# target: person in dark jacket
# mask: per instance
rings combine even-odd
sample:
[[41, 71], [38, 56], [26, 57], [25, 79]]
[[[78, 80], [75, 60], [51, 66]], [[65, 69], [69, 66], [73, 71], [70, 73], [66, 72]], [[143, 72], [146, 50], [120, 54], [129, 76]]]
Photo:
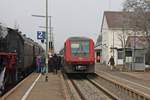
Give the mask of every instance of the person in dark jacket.
[[58, 69], [59, 70], [60, 70], [62, 66], [61, 63], [61, 56], [58, 56], [58, 67], [57, 65]]
[[53, 62], [52, 56], [49, 56], [48, 62], [49, 72], [53, 72], [53, 65], [54, 67]]
[[39, 73], [40, 71], [40, 56], [37, 56], [36, 59], [36, 72]]
[[115, 62], [114, 61], [114, 57], [112, 55], [111, 58], [109, 60], [108, 64], [110, 64], [110, 67], [112, 71], [114, 68]]
[[53, 62], [53, 66], [56, 74], [57, 74], [58, 66], [58, 57], [55, 53], [53, 57], [52, 56]]

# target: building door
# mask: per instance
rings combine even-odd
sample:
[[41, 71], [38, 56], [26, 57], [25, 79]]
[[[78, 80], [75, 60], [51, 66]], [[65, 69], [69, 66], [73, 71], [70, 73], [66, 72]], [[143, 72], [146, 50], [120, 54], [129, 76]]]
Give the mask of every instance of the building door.
[[99, 63], [100, 63], [101, 59], [101, 55], [100, 51], [97, 51], [96, 54], [96, 62]]

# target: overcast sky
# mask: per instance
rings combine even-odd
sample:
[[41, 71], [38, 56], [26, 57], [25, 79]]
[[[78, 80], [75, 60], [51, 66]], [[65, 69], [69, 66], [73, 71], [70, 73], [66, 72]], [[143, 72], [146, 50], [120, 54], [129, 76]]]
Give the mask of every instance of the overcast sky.
[[[64, 46], [63, 45], [64, 42], [68, 37], [73, 36], [84, 36], [91, 37], [95, 42], [97, 38], [100, 31], [101, 23], [104, 10], [105, 11], [109, 10], [113, 11], [117, 11], [122, 9], [122, 4], [124, 0], [48, 0], [49, 2], [49, 13], [52, 17], [52, 24], [54, 36], [55, 47], [57, 51]], [[41, 30], [46, 30], [44, 29], [39, 28], [39, 26], [45, 26], [45, 19], [43, 18], [33, 17], [30, 15], [45, 15], [45, 1], [47, 0], [0, 0], [0, 22], [3, 23], [8, 26], [13, 28], [16, 24], [22, 32], [36, 41], [37, 41], [36, 36], [36, 31]]]

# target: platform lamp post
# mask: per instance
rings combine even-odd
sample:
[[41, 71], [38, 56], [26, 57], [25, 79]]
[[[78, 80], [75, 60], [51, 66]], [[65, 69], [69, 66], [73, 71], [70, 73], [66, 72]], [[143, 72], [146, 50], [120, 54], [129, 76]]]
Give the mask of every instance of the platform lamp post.
[[45, 81], [48, 81], [48, 0], [46, 0], [46, 74]]

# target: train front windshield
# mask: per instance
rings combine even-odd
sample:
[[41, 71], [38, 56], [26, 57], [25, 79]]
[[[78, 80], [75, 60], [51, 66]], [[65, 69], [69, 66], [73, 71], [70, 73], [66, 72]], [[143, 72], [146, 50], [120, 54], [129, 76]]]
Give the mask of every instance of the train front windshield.
[[89, 55], [89, 41], [71, 41], [71, 50], [72, 56], [77, 56], [84, 57], [88, 57]]

